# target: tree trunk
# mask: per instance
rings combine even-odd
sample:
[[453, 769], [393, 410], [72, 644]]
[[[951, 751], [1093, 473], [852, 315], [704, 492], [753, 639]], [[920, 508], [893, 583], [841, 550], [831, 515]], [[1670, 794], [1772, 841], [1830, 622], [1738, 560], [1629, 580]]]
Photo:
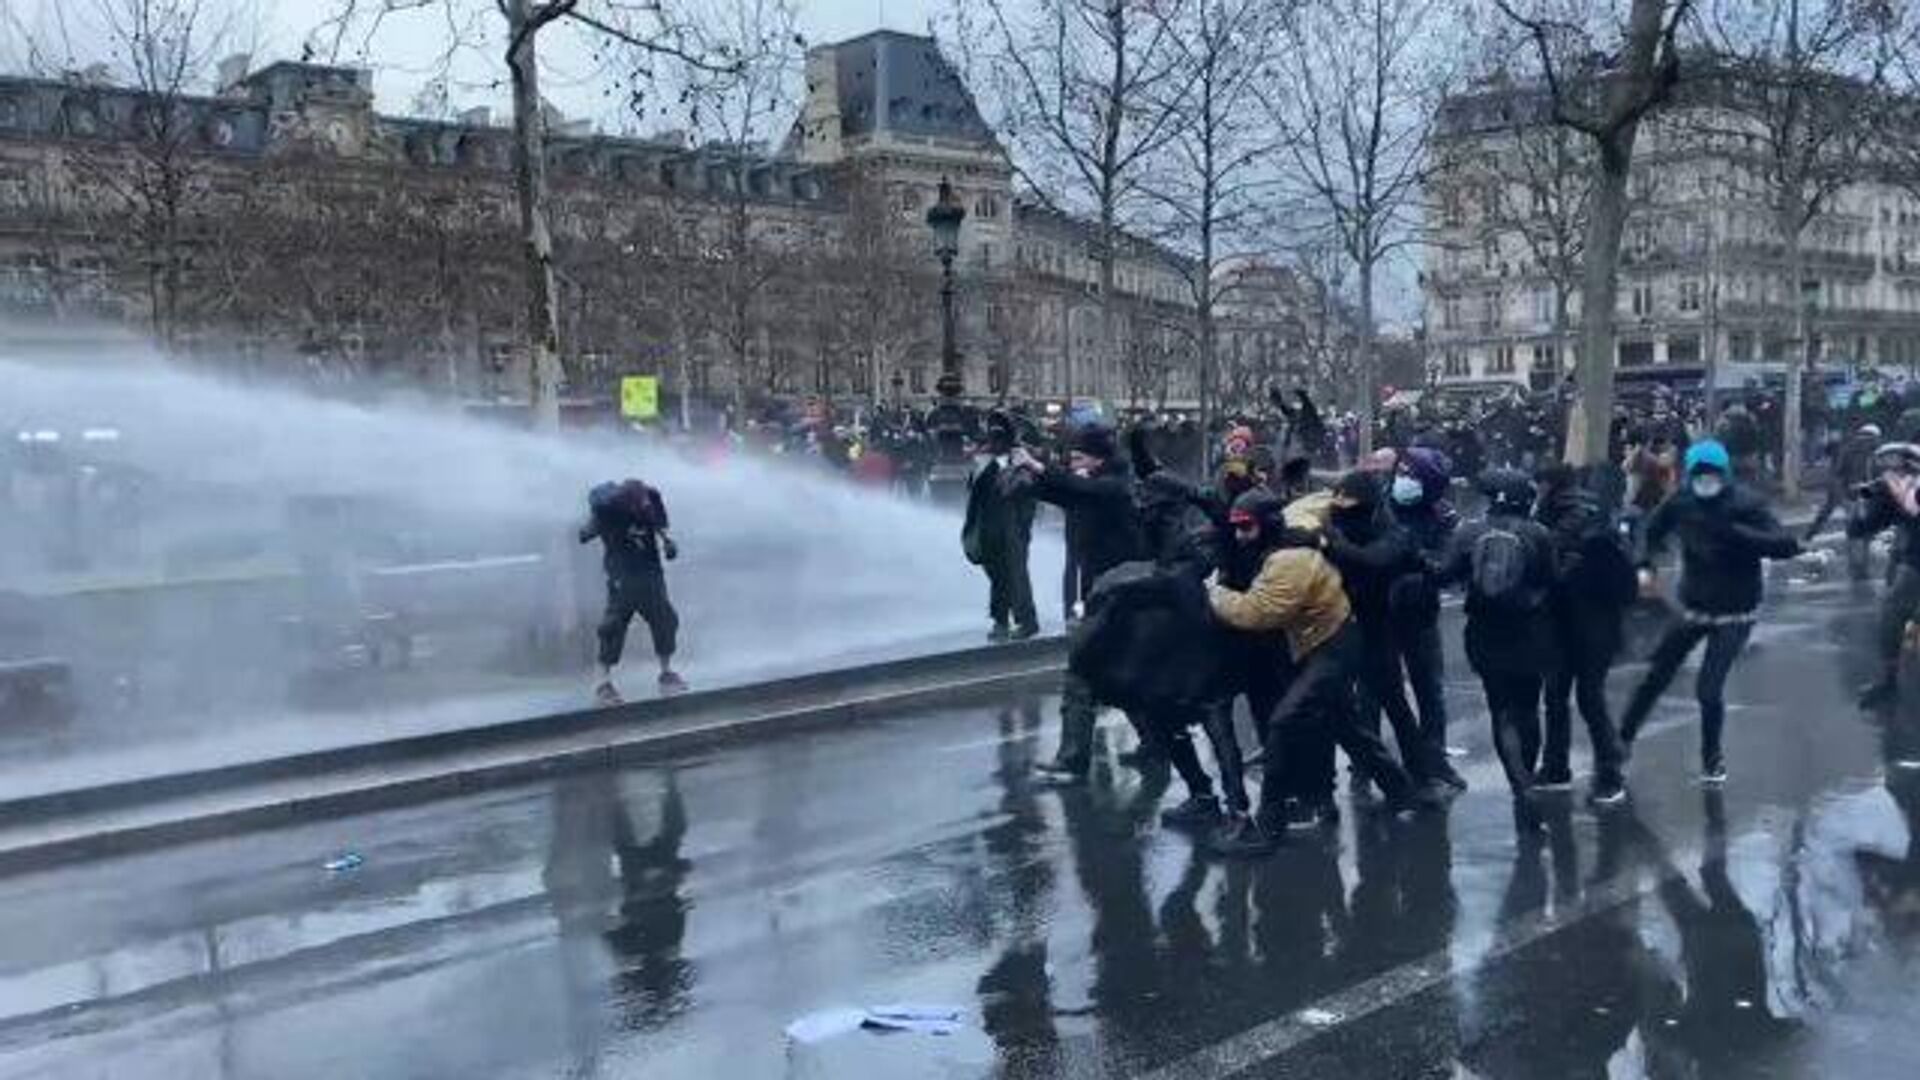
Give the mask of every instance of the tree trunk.
[[1802, 227], [1795, 227], [1806, 219], [1796, 208], [1793, 213], [1795, 222], [1783, 229], [1790, 279], [1788, 285], [1789, 301], [1794, 305], [1795, 351], [1788, 357], [1783, 408], [1780, 420], [1781, 432], [1780, 468], [1783, 498], [1790, 501], [1799, 498], [1804, 440], [1802, 435], [1803, 387], [1806, 376], [1812, 365], [1814, 347], [1810, 306], [1811, 298], [1804, 290], [1806, 270]]
[[1374, 257], [1369, 254], [1359, 260], [1360, 321], [1359, 338], [1355, 363], [1358, 394], [1358, 451], [1362, 456], [1373, 451], [1374, 423], [1377, 401], [1375, 361]]
[[1609, 456], [1615, 368], [1615, 333], [1618, 278], [1618, 254], [1628, 211], [1628, 173], [1636, 128], [1631, 127], [1598, 145], [1584, 250], [1586, 255], [1582, 285], [1581, 353], [1577, 362], [1577, 392], [1569, 414], [1565, 459], [1569, 465], [1584, 466], [1604, 462]]
[[527, 275], [530, 419], [534, 430], [555, 431], [559, 429], [560, 347], [552, 239], [548, 218], [548, 196], [545, 155], [546, 134], [539, 90], [535, 41], [538, 31], [529, 28], [529, 0], [505, 0], [510, 46], [508, 65], [511, 72], [514, 110], [514, 171]]

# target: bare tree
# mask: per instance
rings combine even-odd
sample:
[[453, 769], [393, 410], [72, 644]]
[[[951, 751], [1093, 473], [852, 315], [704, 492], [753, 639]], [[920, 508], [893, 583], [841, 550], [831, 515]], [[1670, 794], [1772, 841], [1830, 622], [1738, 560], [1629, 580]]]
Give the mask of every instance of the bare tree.
[[[1115, 284], [1120, 232], [1139, 199], [1149, 159], [1174, 136], [1176, 112], [1168, 108], [1178, 69], [1170, 19], [1150, 5], [1131, 0], [984, 0], [984, 15], [971, 15], [972, 6], [956, 4], [960, 47], [971, 68], [977, 47], [1003, 114], [997, 127], [1017, 153], [1015, 165], [1041, 199], [1058, 192], [1069, 204], [1090, 205], [1097, 219], [1094, 259], [1098, 269], [1104, 357], [1096, 358], [1096, 388], [1119, 362]], [[1160, 8], [1175, 9], [1182, 0], [1171, 0]], [[1068, 394], [1073, 392], [1073, 375], [1067, 372]]]
[[1520, 118], [1490, 150], [1498, 160], [1485, 163], [1490, 222], [1495, 230], [1516, 234], [1552, 292], [1550, 314], [1554, 377], [1560, 378], [1572, 323], [1572, 299], [1580, 286], [1591, 203], [1592, 175], [1589, 147], [1576, 133], [1536, 115], [1515, 113]]
[[446, 58], [462, 49], [482, 47], [492, 38], [466, 39], [479, 26], [473, 5], [492, 4], [503, 21], [504, 39], [500, 54], [510, 79], [513, 107], [513, 168], [528, 289], [526, 331], [529, 350], [529, 397], [534, 427], [549, 430], [559, 427], [559, 390], [564, 379], [546, 164], [547, 114], [541, 94], [538, 43], [546, 30], [564, 23], [589, 33], [604, 45], [623, 54], [631, 86], [638, 88], [656, 78], [655, 64], [663, 62], [724, 76], [739, 69], [738, 60], [707, 44], [679, 11], [663, 3], [629, 3], [622, 0], [414, 0], [408, 3], [379, 0], [340, 0], [340, 7], [314, 34], [308, 45], [336, 57], [356, 36], [363, 44], [374, 39], [389, 16], [425, 13], [449, 31]]
[[1297, 186], [1302, 204], [1319, 219], [1357, 273], [1359, 336], [1355, 359], [1362, 451], [1371, 449], [1376, 398], [1373, 354], [1377, 278], [1384, 263], [1416, 239], [1414, 229], [1431, 126], [1451, 58], [1443, 40], [1449, 13], [1437, 0], [1327, 0], [1294, 8], [1285, 21], [1287, 43], [1276, 63], [1276, 81], [1265, 90], [1268, 108], [1284, 137], [1289, 180]]
[[1818, 283], [1808, 278], [1806, 241], [1809, 228], [1830, 211], [1846, 189], [1870, 178], [1865, 166], [1889, 128], [1881, 122], [1891, 51], [1885, 47], [1894, 24], [1891, 8], [1848, 0], [1708, 0], [1694, 21], [1707, 70], [1690, 74], [1684, 109], [1674, 122], [1683, 134], [1698, 138], [1714, 170], [1726, 164], [1758, 181], [1783, 248], [1788, 303], [1793, 304], [1795, 348], [1787, 366], [1781, 463], [1784, 493], [1790, 498], [1798, 496], [1804, 445], [1802, 390], [1815, 357], [1811, 307]]
[[[1292, 0], [1197, 0], [1185, 5], [1172, 5], [1156, 16], [1167, 20], [1175, 77], [1156, 87], [1159, 108], [1174, 118], [1170, 137], [1152, 161], [1144, 187], [1162, 224], [1160, 235], [1193, 258], [1174, 261], [1194, 301], [1194, 350], [1197, 360], [1197, 392], [1201, 429], [1208, 432], [1218, 406], [1217, 312], [1222, 269], [1233, 259], [1245, 257], [1255, 245], [1260, 196], [1273, 188], [1270, 157], [1276, 151], [1274, 131], [1260, 110], [1259, 83], [1279, 34], [1274, 14]], [[1198, 465], [1204, 471], [1211, 465], [1203, 453]]]
[[1620, 246], [1629, 210], [1629, 181], [1635, 143], [1643, 120], [1671, 97], [1680, 74], [1680, 50], [1675, 36], [1693, 8], [1693, 0], [1631, 0], [1622, 20], [1609, 0], [1592, 0], [1583, 11], [1556, 0], [1494, 0], [1504, 16], [1526, 35], [1549, 101], [1553, 121], [1585, 136], [1593, 145], [1593, 178], [1590, 191], [1582, 287], [1582, 351], [1578, 366], [1577, 391], [1568, 422], [1566, 460], [1573, 464], [1599, 463], [1608, 455], [1614, 384], [1616, 311]]
[[95, 239], [117, 255], [118, 270], [138, 280], [155, 338], [170, 352], [179, 340], [190, 238], [200, 199], [217, 167], [208, 151], [208, 117], [194, 105], [217, 58], [234, 45], [245, 29], [235, 7], [212, 0], [90, 0], [56, 10], [56, 16], [35, 35], [25, 34], [28, 65], [42, 73], [66, 78], [77, 86], [60, 119], [63, 133], [77, 138], [67, 157], [77, 208]]

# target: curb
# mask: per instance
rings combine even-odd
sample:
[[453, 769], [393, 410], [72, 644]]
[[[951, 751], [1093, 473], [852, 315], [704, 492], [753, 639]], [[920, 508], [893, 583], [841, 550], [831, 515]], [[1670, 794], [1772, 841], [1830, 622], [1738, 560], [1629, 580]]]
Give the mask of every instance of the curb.
[[1049, 685], [1064, 665], [1066, 640], [1053, 636], [1019, 644], [985, 647], [600, 709], [591, 709], [33, 796], [0, 803], [0, 872], [13, 872], [336, 814], [387, 808], [585, 769], [642, 761], [669, 753], [744, 740], [776, 725], [783, 732], [874, 718], [916, 705], [973, 701], [1018, 687]]

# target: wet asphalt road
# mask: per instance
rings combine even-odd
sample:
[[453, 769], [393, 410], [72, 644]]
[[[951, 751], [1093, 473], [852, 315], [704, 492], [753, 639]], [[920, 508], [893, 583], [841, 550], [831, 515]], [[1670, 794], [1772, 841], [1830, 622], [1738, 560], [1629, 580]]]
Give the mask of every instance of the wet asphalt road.
[[[1637, 749], [1630, 806], [1598, 814], [1566, 798], [1539, 839], [1518, 841], [1466, 670], [1455, 666], [1456, 733], [1474, 789], [1443, 815], [1396, 823], [1351, 808], [1337, 836], [1307, 836], [1261, 864], [1218, 864], [1154, 822], [1156, 807], [1180, 797], [1108, 762], [1089, 790], [1058, 792], [1030, 785], [1025, 770], [1053, 749], [1053, 701], [1012, 697], [999, 708], [931, 712], [442, 802], [0, 880], [0, 1076], [358, 1077], [781, 1076], [1910, 1077], [1920, 1058], [1920, 772], [1888, 768], [1919, 725], [1869, 723], [1848, 706], [1869, 608], [1840, 586], [1787, 590], [1731, 684], [1728, 788], [1715, 796], [1693, 784], [1696, 727], [1684, 680]], [[962, 1029], [948, 1036], [854, 1032], [807, 1044], [786, 1039], [785, 1025], [823, 1009], [903, 1001], [958, 1006]], [[366, 857], [358, 870], [330, 874], [321, 863], [348, 849]]]

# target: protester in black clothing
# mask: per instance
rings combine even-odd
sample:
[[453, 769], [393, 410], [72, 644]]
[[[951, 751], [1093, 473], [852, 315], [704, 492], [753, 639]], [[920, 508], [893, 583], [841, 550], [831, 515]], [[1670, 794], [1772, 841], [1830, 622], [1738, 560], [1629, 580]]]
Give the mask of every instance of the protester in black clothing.
[[1529, 518], [1535, 496], [1531, 479], [1517, 470], [1495, 469], [1481, 478], [1480, 485], [1487, 500], [1487, 516], [1461, 526], [1440, 577], [1466, 583], [1466, 652], [1486, 691], [1496, 750], [1516, 802], [1522, 805], [1531, 794], [1540, 746], [1540, 704], [1544, 680], [1556, 673], [1562, 662], [1551, 619], [1550, 598], [1556, 571], [1552, 538], [1544, 528]]
[[1358, 469], [1341, 478], [1333, 490], [1339, 503], [1330, 516], [1326, 553], [1340, 572], [1364, 643], [1360, 688], [1361, 724], [1377, 732], [1379, 712], [1384, 712], [1393, 728], [1403, 765], [1418, 785], [1437, 782], [1445, 758], [1436, 759], [1405, 694], [1399, 659], [1401, 654], [1391, 607], [1392, 588], [1405, 576], [1420, 574], [1426, 568], [1414, 543], [1385, 507], [1380, 475]]
[[1893, 527], [1899, 531], [1894, 570], [1882, 604], [1877, 640], [1881, 674], [1861, 695], [1861, 707], [1879, 710], [1895, 702], [1901, 651], [1907, 625], [1920, 611], [1920, 505], [1916, 504], [1915, 491], [1920, 482], [1920, 447], [1903, 443], [1882, 447], [1871, 459], [1879, 474], [1872, 482], [1856, 488], [1847, 526], [1849, 541], [1863, 544], [1880, 532]]
[[668, 532], [670, 523], [661, 493], [636, 479], [596, 486], [589, 495], [590, 520], [578, 531], [582, 545], [599, 539], [604, 549], [603, 565], [607, 578], [607, 600], [597, 633], [599, 680], [595, 693], [601, 704], [618, 704], [622, 699], [612, 680], [613, 669], [621, 661], [628, 627], [636, 613], [647, 623], [659, 666], [658, 685], [664, 694], [685, 690], [685, 682], [670, 665], [677, 646], [678, 617], [669, 597], [662, 562], [676, 558], [679, 550]]
[[1010, 480], [1010, 460], [1017, 441], [1012, 423], [1004, 413], [993, 413], [987, 421], [986, 450], [989, 459], [971, 476], [961, 542], [969, 560], [982, 567], [989, 580], [990, 641], [1023, 640], [1038, 634], [1038, 623], [1027, 564], [1034, 516], [1034, 501]]
[[1558, 572], [1549, 600], [1563, 662], [1545, 683], [1546, 727], [1541, 768], [1536, 778], [1539, 789], [1570, 786], [1571, 706], [1576, 695], [1594, 753], [1595, 771], [1591, 800], [1598, 804], [1612, 804], [1623, 798], [1622, 751], [1606, 698], [1606, 676], [1622, 644], [1624, 611], [1635, 599], [1637, 582], [1633, 563], [1611, 515], [1604, 511], [1598, 498], [1582, 484], [1574, 468], [1556, 464], [1539, 472], [1540, 496], [1535, 519], [1553, 535]]
[[[1044, 465], [1023, 448], [1015, 448], [1010, 458], [1011, 466], [1030, 474], [1032, 497], [1062, 508], [1067, 515], [1067, 537], [1072, 559], [1080, 573], [1080, 600], [1084, 600], [1093, 581], [1106, 571], [1146, 554], [1136, 519], [1131, 469], [1119, 456], [1113, 431], [1090, 424], [1074, 434], [1066, 468]], [[1038, 770], [1043, 778], [1063, 782], [1084, 781], [1090, 767], [1098, 704], [1083, 680], [1068, 672], [1063, 685], [1061, 747], [1052, 763]]]
[[1622, 718], [1621, 738], [1629, 750], [1652, 708], [1696, 645], [1708, 643], [1695, 688], [1701, 711], [1702, 783], [1717, 784], [1726, 781], [1722, 745], [1725, 682], [1736, 659], [1749, 638], [1762, 597], [1762, 560], [1792, 558], [1801, 552], [1800, 543], [1779, 525], [1761, 497], [1734, 482], [1729, 454], [1717, 441], [1707, 440], [1690, 447], [1685, 457], [1685, 485], [1648, 516], [1642, 535], [1641, 563], [1643, 588], [1652, 588], [1652, 560], [1676, 533], [1681, 541], [1680, 617], [1657, 645], [1648, 670]]
[[1415, 446], [1399, 454], [1388, 497], [1395, 522], [1405, 533], [1420, 556], [1419, 565], [1400, 577], [1392, 586], [1389, 600], [1395, 632], [1393, 640], [1413, 695], [1433, 777], [1460, 792], [1468, 786], [1448, 761], [1446, 735], [1448, 716], [1444, 688], [1444, 654], [1439, 627], [1439, 585], [1434, 571], [1446, 559], [1459, 518], [1448, 496], [1451, 487], [1450, 464], [1440, 451]]

